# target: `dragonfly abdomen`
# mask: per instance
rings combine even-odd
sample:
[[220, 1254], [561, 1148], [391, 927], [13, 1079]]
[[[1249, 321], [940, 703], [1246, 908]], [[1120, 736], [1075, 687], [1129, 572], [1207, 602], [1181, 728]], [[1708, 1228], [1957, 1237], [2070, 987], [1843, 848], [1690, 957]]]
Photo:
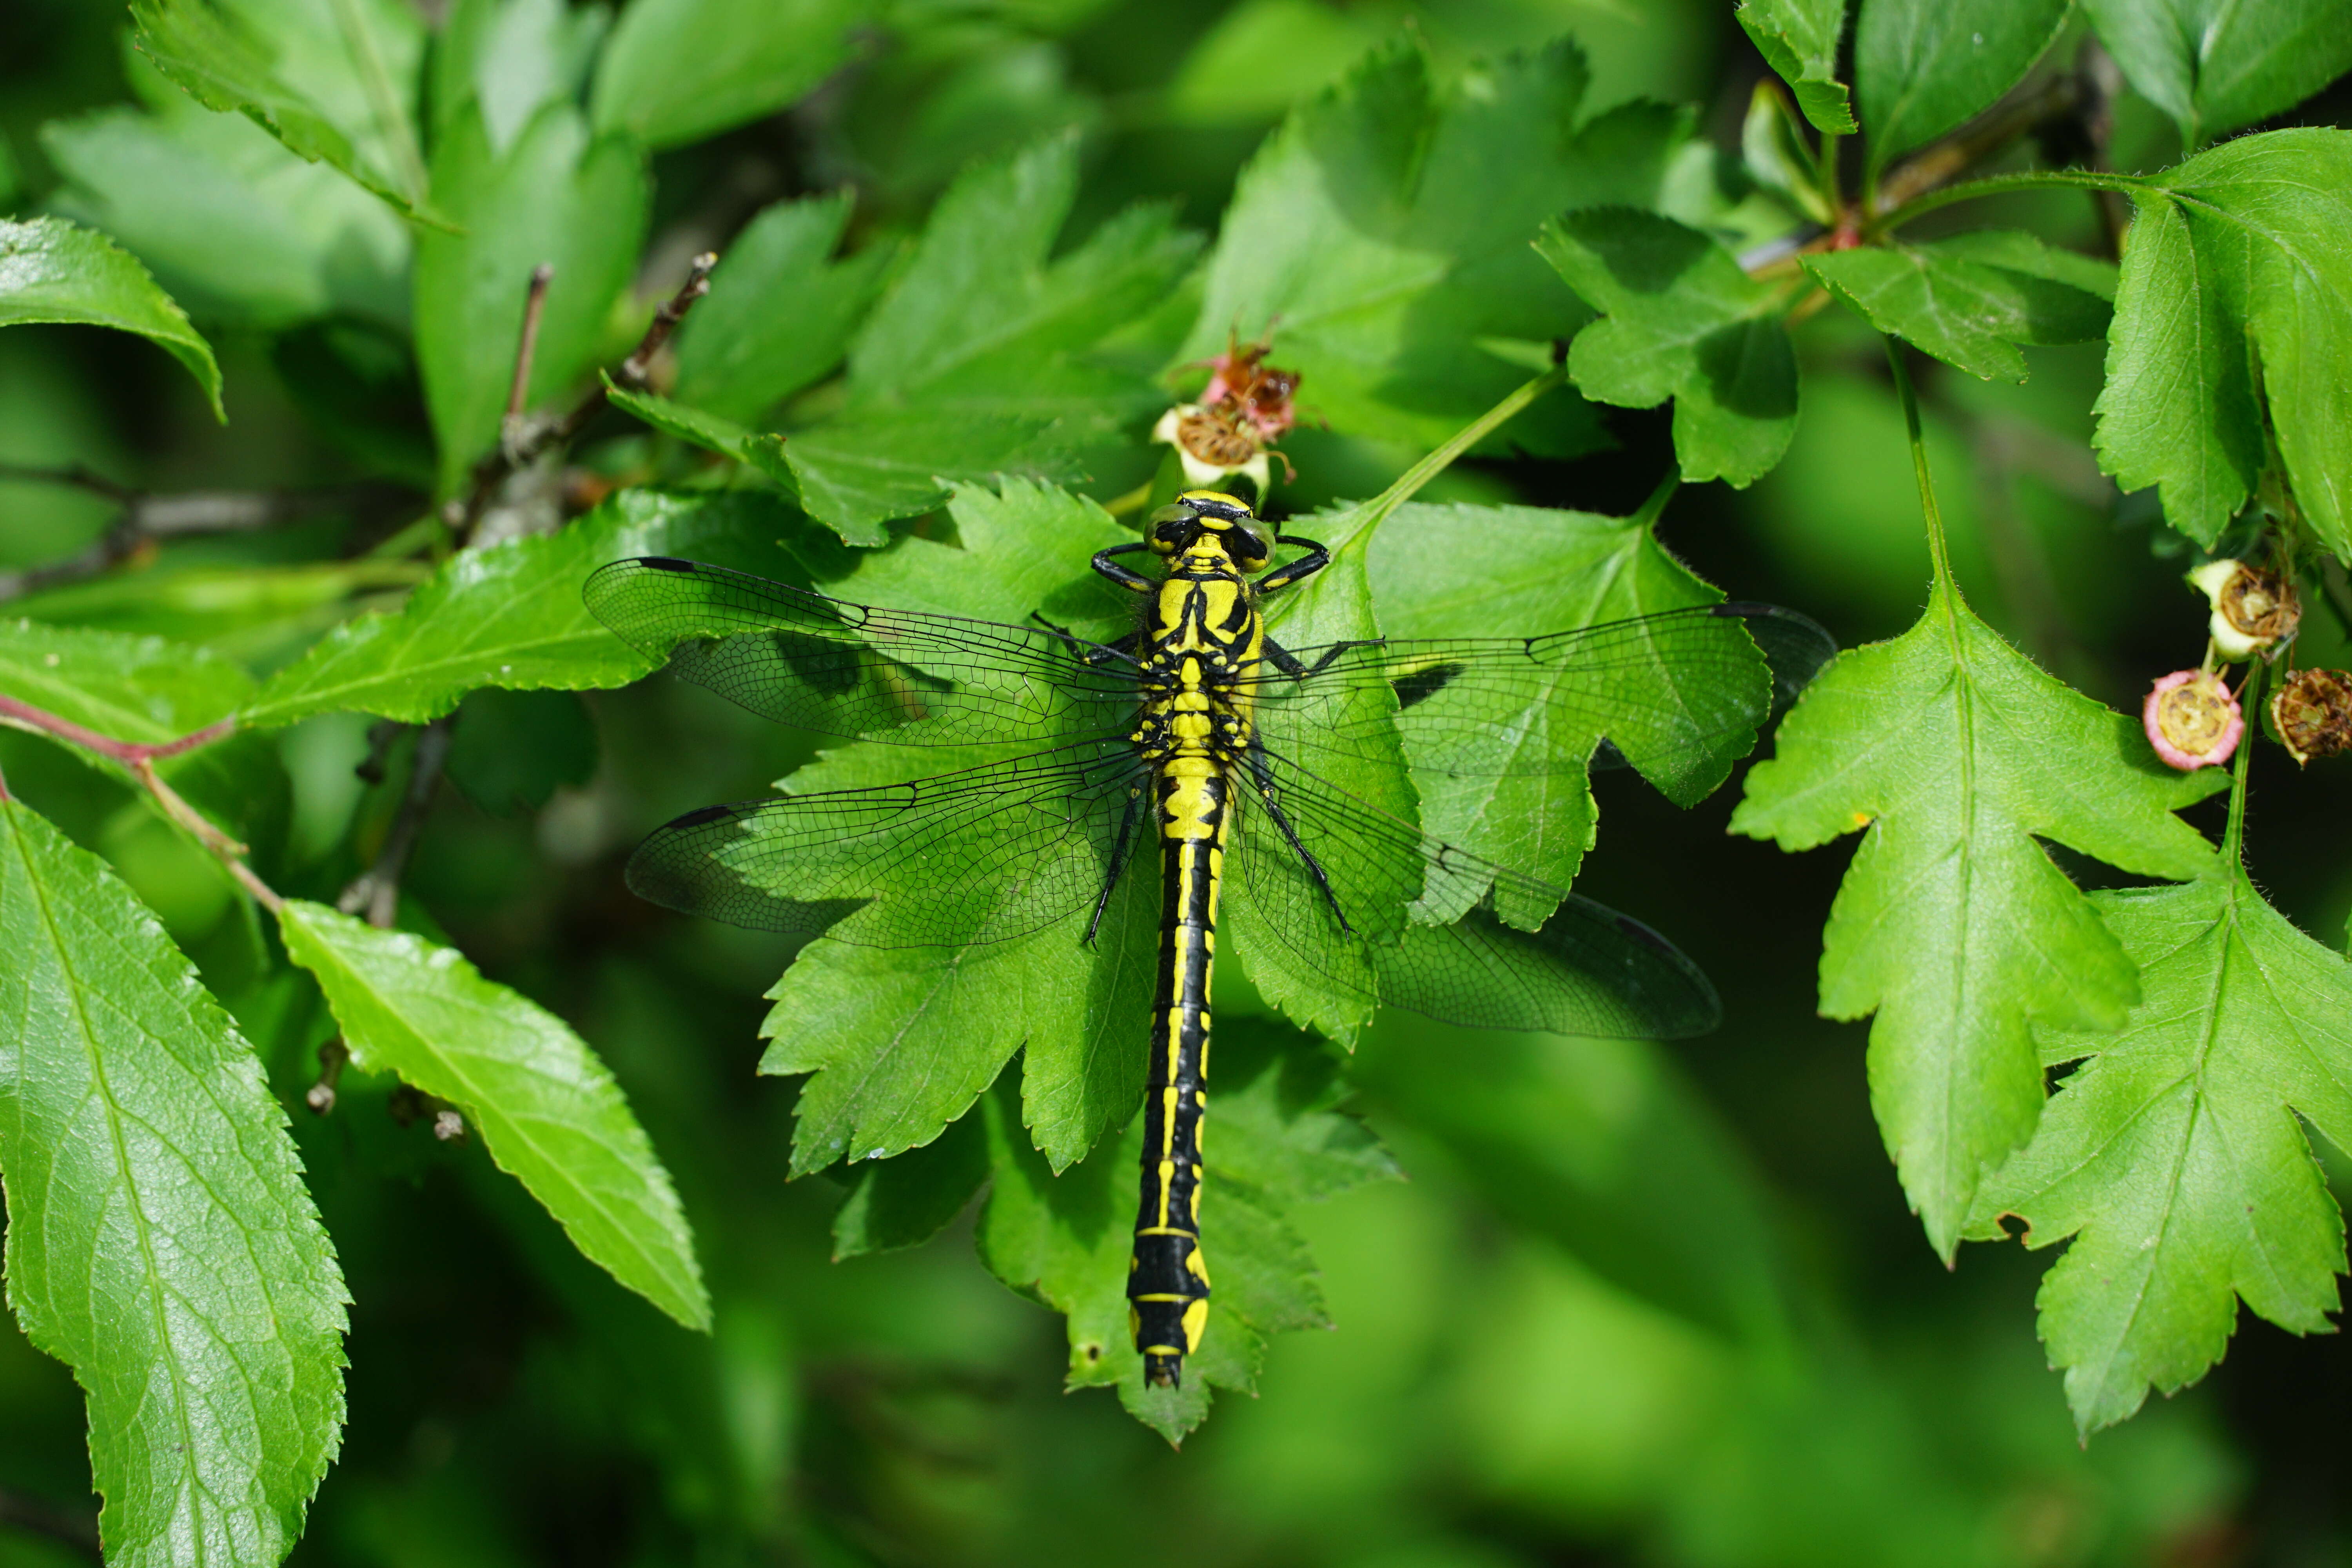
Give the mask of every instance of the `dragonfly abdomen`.
[[1197, 1349], [1206, 1325], [1210, 1283], [1199, 1240], [1201, 1135], [1211, 1017], [1215, 921], [1227, 812], [1227, 780], [1214, 760], [1181, 755], [1161, 765], [1158, 784], [1163, 884], [1162, 936], [1151, 1027], [1150, 1068], [1146, 1094], [1139, 1205], [1128, 1290], [1136, 1341], [1150, 1384], [1176, 1386], [1184, 1357]]

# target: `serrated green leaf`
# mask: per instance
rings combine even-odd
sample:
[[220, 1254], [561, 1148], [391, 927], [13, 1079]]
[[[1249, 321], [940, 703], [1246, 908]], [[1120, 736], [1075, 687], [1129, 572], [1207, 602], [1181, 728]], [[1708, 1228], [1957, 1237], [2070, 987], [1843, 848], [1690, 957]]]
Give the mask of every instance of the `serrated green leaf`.
[[399, 612], [366, 616], [339, 626], [302, 658], [273, 676], [241, 718], [248, 724], [275, 728], [325, 711], [361, 711], [417, 724], [451, 711], [467, 692], [478, 688], [597, 689], [625, 686], [647, 672], [651, 663], [611, 635], [581, 601], [581, 584], [594, 567], [619, 557], [689, 552], [697, 541], [754, 528], [788, 528], [791, 514], [777, 499], [753, 491], [677, 494], [634, 489], [617, 493], [588, 516], [556, 534], [524, 537], [454, 554]]
[[632, 0], [614, 26], [597, 71], [591, 102], [597, 130], [625, 132], [648, 147], [664, 148], [698, 141], [781, 110], [808, 92], [850, 57], [851, 29], [870, 14], [865, 0]]
[[1983, 378], [2023, 382], [2028, 367], [2018, 345], [2082, 342], [2104, 336], [2110, 321], [2116, 284], [2114, 269], [2090, 258], [2059, 250], [2021, 231], [1988, 230], [1916, 247], [1868, 247], [1802, 258], [1807, 270], [1882, 331], [1901, 337], [1940, 360]]
[[1664, 216], [1623, 207], [1597, 207], [1564, 214], [1545, 225], [1536, 247], [1604, 319], [1582, 328], [1570, 349], [1569, 370], [1580, 390], [1599, 402], [1645, 408], [1674, 397], [1674, 437], [1683, 479], [1693, 481], [1717, 479], [1745, 488], [1778, 463], [1793, 435], [1799, 398], [1798, 365], [1780, 318], [1783, 292], [1749, 278], [1712, 238]]
[[833, 1224], [834, 1260], [917, 1246], [933, 1237], [962, 1211], [989, 1178], [991, 1167], [988, 1136], [983, 1115], [966, 1113], [929, 1143], [890, 1159], [863, 1163]]
[[2034, 840], [2051, 839], [2141, 876], [2195, 878], [2213, 864], [2211, 846], [2170, 813], [2211, 791], [2210, 779], [2170, 773], [2150, 752], [2138, 725], [2047, 676], [1980, 621], [1949, 584], [1937, 584], [1922, 620], [1898, 638], [1844, 653], [1807, 690], [1779, 730], [1776, 757], [1752, 768], [1731, 829], [1799, 850], [1866, 829], [1831, 913], [1822, 962], [1819, 1006], [1826, 1016], [1851, 1020], [1875, 1012], [1868, 1054], [1873, 1108], [1912, 1204], [1939, 1256], [1951, 1258], [1980, 1182], [2032, 1134], [2042, 1103], [2042, 1068], [2027, 1027], [2113, 1029], [2140, 996], [2132, 962], [2086, 900]]
[[1016, 1108], [1002, 1088], [983, 1100], [994, 1176], [976, 1238], [983, 1261], [1008, 1285], [1066, 1313], [1071, 1351], [1067, 1387], [1116, 1386], [1128, 1411], [1177, 1444], [1206, 1416], [1213, 1387], [1253, 1391], [1267, 1339], [1276, 1331], [1324, 1325], [1328, 1321], [1312, 1258], [1286, 1216], [1294, 1204], [1394, 1175], [1394, 1166], [1359, 1123], [1334, 1110], [1342, 1095], [1328, 1058], [1301, 1050], [1294, 1035], [1262, 1022], [1236, 1018], [1218, 1025], [1216, 1109], [1212, 1131], [1203, 1139], [1202, 1237], [1214, 1289], [1208, 1329], [1177, 1390], [1147, 1387], [1132, 1342], [1125, 1294], [1141, 1136], [1140, 1120], [1057, 1178], [1021, 1134]]
[[1076, 192], [1076, 139], [1062, 134], [967, 172], [935, 206], [927, 227], [850, 347], [842, 412], [810, 429], [790, 433], [783, 449], [805, 508], [854, 544], [879, 544], [882, 521], [928, 511], [945, 499], [946, 485], [1008, 473], [1055, 478], [1067, 472], [1072, 451], [1151, 411], [1160, 395], [1144, 378], [1086, 356], [1164, 295], [1197, 246], [1160, 208], [1136, 208], [1110, 219], [1068, 254], [1048, 259]]
[[815, 383], [841, 362], [852, 332], [872, 302], [896, 247], [877, 244], [838, 261], [831, 259], [853, 209], [845, 194], [773, 205], [759, 215], [728, 247], [705, 298], [677, 332], [676, 396], [681, 401], [733, 421], [755, 421], [786, 397]]
[[797, 481], [782, 456], [783, 437], [756, 433], [732, 421], [659, 395], [621, 387], [604, 374], [607, 401], [654, 428], [703, 449], [745, 464], [797, 495]]
[[[1146, 1027], [1158, 950], [1158, 864], [1148, 847], [1131, 861], [1091, 949], [1082, 942], [1090, 910], [1023, 938], [959, 950], [863, 948], [823, 941], [806, 948], [769, 994], [776, 1005], [761, 1032], [772, 1040], [761, 1071], [816, 1074], [801, 1092], [793, 1157], [796, 1173], [922, 1146], [965, 1112], [1013, 1052], [1025, 1047], [1022, 1116], [1055, 1169], [1067, 1166], [1131, 1115], [1143, 1084]], [[961, 486], [950, 505], [960, 546], [909, 536], [868, 557], [841, 591], [877, 603], [1020, 623], [1039, 610], [1082, 631], [1107, 632], [1121, 605], [1086, 578], [1090, 552], [1129, 538], [1095, 504], [1051, 488], [1008, 480], [1001, 491]], [[998, 753], [957, 748], [854, 745], [833, 750], [787, 781], [793, 794], [895, 783], [996, 760]]]
[[436, 148], [433, 163], [434, 198], [465, 230], [420, 236], [415, 269], [416, 354], [439, 450], [441, 485], [450, 489], [499, 437], [532, 272], [541, 263], [553, 267], [525, 401], [533, 409], [571, 395], [585, 378], [605, 343], [616, 305], [633, 278], [647, 222], [648, 180], [643, 153], [624, 137], [591, 137], [585, 121], [571, 103], [557, 100], [543, 107], [503, 153], [494, 153], [478, 107], [458, 117]]
[[0, 622], [0, 692], [108, 737], [137, 744], [161, 744], [203, 728], [236, 710], [250, 699], [256, 684], [242, 666], [206, 649], [155, 637], [139, 637], [18, 618]]
[[[1535, 636], [1719, 600], [1722, 596], [1657, 544], [1647, 517], [1618, 518], [1538, 508], [1411, 504], [1399, 508], [1370, 545], [1370, 583], [1384, 633], [1400, 637]], [[1537, 703], [1507, 722], [1498, 716], [1491, 773], [1456, 768], [1462, 758], [1413, 755], [1414, 739], [1407, 736], [1422, 826], [1443, 840], [1565, 889], [1594, 838], [1596, 816], [1583, 763], [1605, 731], [1640, 751], [1636, 731], [1661, 675], [1614, 665], [1606, 679], [1564, 668], [1553, 694], [1566, 701]], [[1661, 779], [1685, 804], [1709, 793], [1755, 742], [1752, 733], [1726, 734], [1688, 778]], [[1575, 765], [1539, 772], [1508, 772], [1517, 755], [1528, 751], [1574, 761]], [[1624, 722], [1593, 726], [1590, 715], [1613, 709]], [[1759, 693], [1770, 677], [1759, 655], [1753, 670]]]
[[397, 214], [331, 168], [301, 160], [244, 117], [212, 114], [186, 101], [181, 112], [164, 116], [117, 108], [43, 127], [43, 148], [67, 183], [51, 198], [56, 211], [115, 236], [154, 269], [160, 281], [196, 317], [274, 331], [336, 311], [405, 326], [409, 233]]
[[[1340, 432], [1430, 448], [1496, 403], [1523, 379], [1517, 369], [1478, 348], [1475, 338], [1552, 341], [1583, 315], [1577, 303], [1525, 248], [1539, 222], [1564, 207], [1610, 202], [1648, 205], [1660, 200], [1670, 154], [1687, 132], [1681, 117], [1657, 104], [1630, 104], [1575, 125], [1589, 71], [1572, 43], [1477, 64], [1441, 88], [1423, 52], [1409, 39], [1381, 49], [1287, 121], [1243, 173], [1209, 268], [1204, 300], [1181, 358], [1194, 362], [1226, 350], [1229, 333], [1275, 332], [1275, 363], [1305, 374], [1298, 399]], [[1563, 456], [1591, 449], [1602, 440], [1592, 409], [1556, 397], [1524, 415], [1491, 445]]]
[[570, 1026], [518, 994], [486, 980], [456, 951], [405, 931], [381, 930], [318, 904], [290, 900], [279, 914], [288, 956], [318, 978], [358, 1069], [387, 1073], [457, 1106], [480, 1135], [493, 1162], [521, 1182], [563, 1227], [583, 1254], [685, 1326], [708, 1331], [712, 1318], [688, 1225], [669, 1176], [610, 1073]]
[[2352, 68], [2352, 29], [2341, 0], [2084, 0], [2098, 37], [2136, 89], [2174, 119], [2189, 149], [2292, 107]]
[[1837, 79], [1837, 57], [1846, 13], [1845, 0], [1743, 0], [1734, 14], [1766, 60], [1789, 85], [1808, 121], [1820, 132], [1850, 135], [1857, 131], [1845, 85]]
[[1924, 144], [1990, 106], [2019, 82], [2056, 37], [2069, 13], [2070, 0], [1861, 0], [1856, 29], [1855, 85], [1869, 133], [1868, 159], [1873, 176], [1896, 155]]
[[427, 204], [427, 175], [416, 131], [416, 97], [426, 34], [421, 16], [397, 0], [136, 0], [131, 7], [137, 46], [166, 78], [212, 110], [244, 112], [306, 160], [325, 162], [403, 211], [435, 223], [446, 221]]
[[2330, 1332], [2345, 1258], [2344, 1227], [2298, 1116], [2342, 1149], [2352, 1146], [2352, 965], [2295, 929], [2232, 867], [2184, 885], [2093, 894], [2105, 923], [2140, 968], [2142, 1000], [2116, 1034], [2042, 1033], [2042, 1058], [2052, 1064], [2089, 1058], [2060, 1085], [2032, 1141], [1979, 1192], [1969, 1234], [1994, 1239], [2009, 1214], [2024, 1219], [2031, 1247], [2074, 1239], [2045, 1278], [2038, 1298], [2042, 1333], [2084, 1436], [2136, 1413], [2152, 1386], [2169, 1395], [2221, 1359], [2242, 1299], [2258, 1314], [2296, 1333]]
[[2352, 228], [2352, 132], [2331, 128], [2286, 131], [2239, 138], [2131, 187], [2139, 214], [2121, 273], [2095, 441], [2101, 465], [2126, 491], [2158, 484], [2168, 522], [2209, 546], [2252, 493], [2266, 458], [2265, 412], [2297, 501], [2324, 541], [2341, 556], [2352, 560], [2352, 385], [2340, 368], [2352, 354], [2352, 251], [2342, 239]]
[[145, 1568], [204, 1562], [276, 1564], [299, 1538], [308, 1503], [339, 1446], [347, 1294], [278, 1106], [249, 1047], [149, 913], [102, 863], [21, 804], [0, 805], [0, 1172], [7, 1182], [7, 1299], [35, 1345], [71, 1365], [89, 1399], [92, 1479], [106, 1502], [100, 1523], [109, 1563]]
[[57, 218], [42, 217], [21, 223], [0, 218], [0, 326], [30, 323], [64, 323], [106, 327], [143, 336], [177, 358], [203, 387], [216, 418], [226, 423], [219, 369], [208, 343], [136, 259], [99, 234]]

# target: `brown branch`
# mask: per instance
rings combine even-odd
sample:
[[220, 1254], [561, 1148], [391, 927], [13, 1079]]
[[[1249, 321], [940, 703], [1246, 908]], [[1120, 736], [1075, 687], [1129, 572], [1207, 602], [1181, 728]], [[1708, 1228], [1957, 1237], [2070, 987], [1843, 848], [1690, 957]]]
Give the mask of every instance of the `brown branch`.
[[[499, 489], [511, 476], [535, 463], [545, 453], [574, 439], [604, 407], [607, 394], [601, 380], [569, 413], [551, 420], [532, 423], [510, 399], [509, 435], [476, 464], [467, 495], [449, 503], [443, 515], [462, 545], [468, 541]], [[694, 258], [686, 281], [656, 312], [638, 345], [616, 370], [613, 380], [630, 390], [642, 390], [647, 383], [653, 361], [693, 306], [708, 292], [709, 277], [718, 261], [717, 254], [707, 252]], [[528, 380], [521, 363], [535, 348], [534, 322], [527, 299], [525, 336], [519, 345], [517, 386]], [[543, 298], [546, 284], [535, 271], [531, 286], [534, 296]]]
[[78, 555], [43, 566], [0, 574], [0, 601], [99, 574], [137, 556], [152, 542], [168, 538], [257, 531], [352, 510], [373, 511], [414, 504], [415, 495], [404, 488], [373, 482], [276, 492], [205, 491], [152, 494], [118, 483], [81, 465], [45, 468], [0, 463], [0, 479], [47, 484], [83, 489], [113, 501], [123, 509], [121, 517]]
[[2057, 74], [2015, 95], [1962, 130], [1897, 164], [1879, 184], [1869, 209], [1872, 216], [1883, 216], [1927, 191], [1944, 185], [2015, 141], [2053, 123], [2067, 121], [2079, 113], [2085, 99], [2085, 83], [2078, 72]]
[[404, 796], [373, 866], [352, 881], [339, 898], [337, 907], [346, 914], [362, 914], [373, 927], [390, 928], [396, 913], [400, 884], [442, 777], [456, 717], [454, 712], [420, 728]]
[[167, 742], [139, 743], [116, 741], [18, 700], [0, 694], [0, 721], [83, 747], [125, 765], [149, 792], [167, 818], [189, 832], [221, 860], [233, 878], [273, 914], [282, 908], [283, 900], [254, 873], [245, 860], [248, 847], [227, 836], [187, 803], [161, 776], [153, 763], [223, 738], [235, 731], [234, 720], [226, 719]]
[[520, 425], [526, 407], [528, 387], [548, 290], [554, 273], [553, 265], [542, 262], [534, 269], [530, 281], [521, 331], [502, 427], [502, 439], [510, 443], [520, 437]]
[[305, 1104], [313, 1113], [323, 1116], [331, 1112], [337, 1101], [340, 1079], [351, 1054], [341, 1037], [338, 1034], [321, 1044], [318, 1051], [320, 1067], [320, 1077], [305, 1094]]

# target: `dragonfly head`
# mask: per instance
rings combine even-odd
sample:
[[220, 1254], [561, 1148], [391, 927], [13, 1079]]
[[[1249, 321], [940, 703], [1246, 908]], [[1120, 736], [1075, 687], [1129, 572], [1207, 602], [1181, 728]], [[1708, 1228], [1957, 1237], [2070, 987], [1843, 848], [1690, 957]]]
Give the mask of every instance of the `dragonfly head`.
[[1223, 555], [1243, 573], [1256, 573], [1268, 564], [1274, 546], [1274, 529], [1255, 517], [1248, 506], [1227, 493], [1193, 489], [1180, 494], [1172, 503], [1151, 513], [1148, 525], [1147, 542], [1154, 552], [1167, 558], [1192, 552]]

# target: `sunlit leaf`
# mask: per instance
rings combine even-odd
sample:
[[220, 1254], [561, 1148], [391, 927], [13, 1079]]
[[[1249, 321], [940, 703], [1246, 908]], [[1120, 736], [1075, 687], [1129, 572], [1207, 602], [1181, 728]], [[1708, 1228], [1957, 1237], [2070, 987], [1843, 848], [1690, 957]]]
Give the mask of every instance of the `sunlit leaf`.
[[870, 12], [866, 0], [631, 0], [614, 27], [598, 69], [593, 94], [593, 117], [598, 131], [625, 131], [647, 146], [660, 148], [693, 142], [778, 110], [803, 95], [849, 58], [850, 29]]
[[2337, 555], [2352, 559], [2352, 381], [2342, 370], [2352, 351], [2352, 251], [2342, 239], [2352, 228], [2352, 131], [2309, 128], [2250, 136], [2226, 143], [2131, 188], [2140, 213], [2123, 267], [2095, 444], [2102, 465], [2126, 491], [2158, 484], [2167, 521], [2194, 540], [2210, 544], [2252, 494], [2273, 438], [2300, 508]]
[[37, 322], [94, 325], [137, 333], [179, 359], [204, 389], [216, 417], [226, 422], [219, 370], [209, 344], [189, 323], [184, 311], [159, 288], [140, 263], [100, 235], [58, 219], [43, 217], [21, 223], [0, 219], [0, 326]]
[[1580, 389], [1598, 402], [1647, 408], [1673, 397], [1675, 445], [1684, 479], [1720, 479], [1742, 488], [1770, 469], [1785, 452], [1794, 432], [1799, 394], [1798, 365], [1779, 313], [1787, 302], [1782, 291], [1748, 277], [1732, 256], [1709, 237], [1666, 216], [1625, 207], [1594, 207], [1565, 214], [1546, 224], [1537, 242], [1538, 250], [1603, 318], [1583, 328], [1571, 345], [1568, 364]]
[[2021, 231], [1989, 230], [1915, 247], [1864, 247], [1803, 258], [1808, 271], [1864, 315], [1879, 331], [1901, 337], [1947, 363], [1986, 379], [2025, 380], [2028, 366], [2018, 345], [2078, 342], [2104, 337], [2112, 315], [2115, 269], [2089, 257], [2057, 249]]
[[248, 1045], [151, 915], [104, 865], [19, 803], [0, 802], [0, 1164], [7, 1196], [6, 1298], [34, 1344], [70, 1364], [89, 1400], [91, 1475], [106, 1503], [100, 1524], [110, 1563], [157, 1568], [196, 1563], [277, 1563], [299, 1536], [307, 1506], [341, 1440], [345, 1289], [278, 1106]]
[[583, 1254], [688, 1328], [709, 1329], [711, 1311], [684, 1214], [667, 1172], [609, 1072], [568, 1025], [511, 990], [487, 981], [456, 951], [405, 931], [381, 930], [318, 904], [290, 900], [279, 917], [289, 957], [318, 978], [359, 1069], [386, 1073], [457, 1107], [479, 1133], [492, 1160], [521, 1182], [560, 1223]]
[[1922, 620], [1898, 638], [1847, 652], [1811, 686], [1779, 730], [1775, 757], [1753, 767], [1731, 828], [1796, 851], [1864, 831], [1828, 921], [1820, 975], [1820, 1011], [1843, 1020], [1874, 1014], [1868, 1060], [1874, 1112], [1912, 1204], [1939, 1256], [1952, 1256], [1980, 1183], [2032, 1133], [2043, 1100], [2042, 1068], [2029, 1028], [2116, 1028], [2141, 996], [2132, 959], [2036, 840], [2050, 839], [2139, 875], [2190, 879], [2212, 865], [2211, 847], [2170, 813], [2210, 792], [2216, 779], [2171, 773], [2149, 752], [2137, 721], [2111, 711], [2043, 673], [1980, 621], [1948, 584], [1937, 584]]
[[422, 16], [398, 0], [139, 0], [131, 6], [138, 47], [163, 75], [212, 110], [244, 112], [307, 160], [323, 161], [404, 211], [442, 222], [427, 202], [427, 175], [416, 128], [416, 100], [426, 35]]
[[2042, 1032], [2042, 1058], [2052, 1065], [2089, 1058], [2063, 1080], [2034, 1139], [1979, 1191], [1969, 1234], [1997, 1238], [2008, 1215], [2023, 1219], [2031, 1247], [2071, 1240], [2038, 1295], [2042, 1335], [2084, 1434], [2133, 1415], [2151, 1387], [2168, 1394], [2199, 1378], [2223, 1355], [2242, 1300], [2258, 1314], [2297, 1333], [2329, 1332], [2346, 1264], [2343, 1220], [2308, 1144], [2305, 1121], [2341, 1150], [2352, 1146], [2352, 964], [2293, 927], [2234, 867], [2184, 885], [2093, 894], [2103, 920], [2140, 969], [2142, 1001], [2114, 1034]]
[[1986, 109], [2019, 82], [2056, 37], [2069, 12], [2069, 0], [1861, 0], [1855, 40], [1855, 85], [1868, 134], [1868, 156], [1874, 174], [1896, 155], [1924, 144]]
[[2101, 41], [2137, 90], [2174, 119], [2189, 148], [2288, 109], [2352, 68], [2352, 30], [2340, 0], [2084, 0]]
[[1847, 9], [1845, 0], [1744, 0], [1734, 15], [1773, 69], [1788, 83], [1801, 109], [1817, 131], [1851, 135], [1857, 130], [1847, 88], [1837, 77], [1838, 53]]

